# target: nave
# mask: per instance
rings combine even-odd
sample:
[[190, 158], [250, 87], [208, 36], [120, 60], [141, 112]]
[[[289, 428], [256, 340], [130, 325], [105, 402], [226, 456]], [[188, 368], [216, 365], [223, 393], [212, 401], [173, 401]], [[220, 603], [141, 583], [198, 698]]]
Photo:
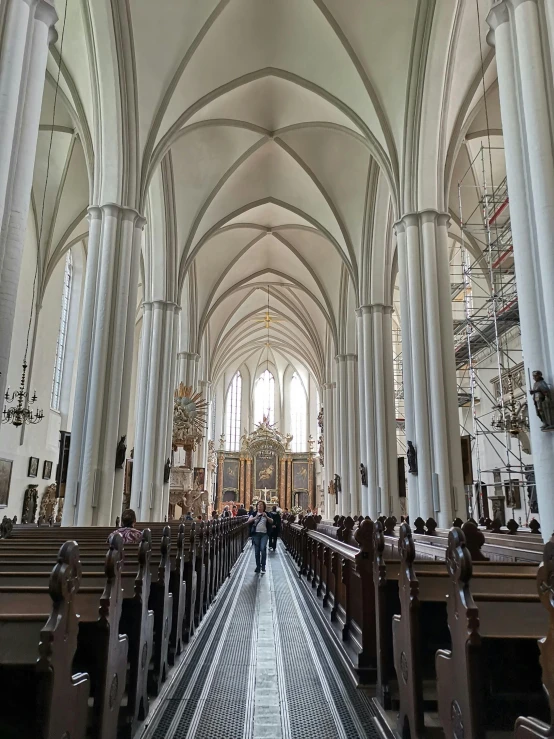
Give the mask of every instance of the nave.
[[154, 707], [151, 719], [140, 739], [191, 739], [336, 739], [360, 739], [378, 737], [369, 692], [355, 688], [337, 654], [337, 647], [325, 629], [321, 616], [308, 599], [293, 562], [280, 541], [276, 553], [268, 552], [267, 575], [255, 575], [253, 551], [249, 543], [201, 628], [191, 644], [184, 661], [162, 701]]

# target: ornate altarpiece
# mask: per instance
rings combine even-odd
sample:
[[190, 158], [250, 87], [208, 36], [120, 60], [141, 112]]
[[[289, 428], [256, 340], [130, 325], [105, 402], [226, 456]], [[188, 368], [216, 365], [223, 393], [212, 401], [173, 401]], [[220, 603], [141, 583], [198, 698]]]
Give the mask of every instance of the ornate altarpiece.
[[312, 453], [293, 453], [290, 449], [292, 435], [284, 435], [265, 418], [251, 434], [242, 434], [240, 452], [218, 451], [217, 486], [215, 509], [221, 512], [224, 506], [231, 503], [243, 503], [247, 508], [259, 500], [265, 500], [268, 505], [277, 504], [284, 509], [299, 505], [304, 508], [315, 506], [315, 485], [314, 458]]
[[[169, 482], [170, 486], [169, 495], [169, 519], [174, 518], [176, 505], [180, 507], [183, 513], [189, 509], [195, 516], [208, 514], [209, 495], [203, 488], [205, 483], [204, 476], [199, 474], [202, 468], [193, 468], [193, 455], [204, 436], [206, 423], [207, 403], [199, 392], [193, 392], [192, 388], [181, 383], [174, 394], [173, 429], [172, 437], [173, 451], [182, 448], [185, 453], [185, 466], [171, 467]], [[197, 473], [195, 479], [195, 469]]]

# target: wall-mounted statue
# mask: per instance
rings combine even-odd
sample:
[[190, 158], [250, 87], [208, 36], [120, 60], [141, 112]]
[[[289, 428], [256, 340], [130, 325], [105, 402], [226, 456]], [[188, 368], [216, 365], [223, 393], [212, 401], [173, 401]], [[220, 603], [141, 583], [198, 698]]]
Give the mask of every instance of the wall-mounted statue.
[[164, 466], [164, 479], [163, 477], [164, 484], [169, 482], [170, 478], [171, 465], [169, 457], [168, 457]]
[[368, 485], [367, 467], [362, 463], [360, 465], [360, 470], [361, 480], [362, 486], [367, 487]]
[[543, 376], [542, 372], [537, 370], [532, 373], [534, 383], [530, 392], [533, 398], [534, 403], [537, 415], [540, 419], [542, 423], [541, 431], [554, 429], [554, 411], [551, 391]]
[[23, 505], [21, 523], [34, 523], [37, 509], [38, 485], [29, 485], [25, 491]]
[[412, 441], [408, 441], [407, 458], [409, 470], [408, 469], [409, 473], [416, 475], [418, 474], [417, 456], [417, 452], [414, 446]]
[[334, 477], [335, 493], [338, 501], [338, 492], [342, 492], [341, 483], [341, 479], [339, 475], [337, 474], [336, 473]]
[[122, 436], [117, 446], [115, 462], [115, 469], [123, 469], [123, 465], [124, 465], [127, 446], [126, 445], [126, 435]]

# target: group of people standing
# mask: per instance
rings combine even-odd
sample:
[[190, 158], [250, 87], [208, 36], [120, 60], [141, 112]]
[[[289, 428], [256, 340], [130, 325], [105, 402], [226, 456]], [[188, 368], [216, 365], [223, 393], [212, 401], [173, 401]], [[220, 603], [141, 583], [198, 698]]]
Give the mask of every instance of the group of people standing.
[[252, 506], [249, 512], [249, 518], [250, 536], [254, 545], [256, 564], [255, 572], [265, 574], [266, 570], [267, 548], [269, 541], [269, 547], [276, 551], [277, 543], [277, 539], [281, 532], [281, 514], [276, 505], [272, 505], [272, 510], [268, 513], [265, 501], [259, 501], [257, 505], [257, 511]]

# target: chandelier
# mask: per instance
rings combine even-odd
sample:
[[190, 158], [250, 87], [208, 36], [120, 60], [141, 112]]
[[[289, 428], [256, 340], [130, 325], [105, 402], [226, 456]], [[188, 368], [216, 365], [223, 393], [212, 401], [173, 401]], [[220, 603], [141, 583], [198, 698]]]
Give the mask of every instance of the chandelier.
[[[517, 437], [522, 431], [529, 432], [528, 406], [526, 402], [521, 402], [514, 397], [514, 390], [512, 374], [508, 373], [506, 378], [507, 382], [507, 389], [509, 396], [508, 400], [503, 402], [501, 397], [494, 407], [495, 414], [491, 422], [491, 426], [498, 431], [505, 431], [512, 436]], [[503, 392], [502, 384], [499, 392]]]
[[38, 398], [35, 390], [31, 398], [25, 388], [26, 384], [26, 379], [27, 363], [24, 359], [20, 386], [18, 391], [13, 392], [10, 397], [10, 388], [8, 387], [4, 396], [6, 403], [10, 404], [15, 402], [16, 406], [8, 408], [5, 405], [2, 416], [2, 423], [6, 424], [9, 423], [17, 428], [25, 424], [35, 424], [39, 423], [43, 420], [44, 415], [42, 410], [38, 410], [34, 413], [28, 406], [34, 404]]

